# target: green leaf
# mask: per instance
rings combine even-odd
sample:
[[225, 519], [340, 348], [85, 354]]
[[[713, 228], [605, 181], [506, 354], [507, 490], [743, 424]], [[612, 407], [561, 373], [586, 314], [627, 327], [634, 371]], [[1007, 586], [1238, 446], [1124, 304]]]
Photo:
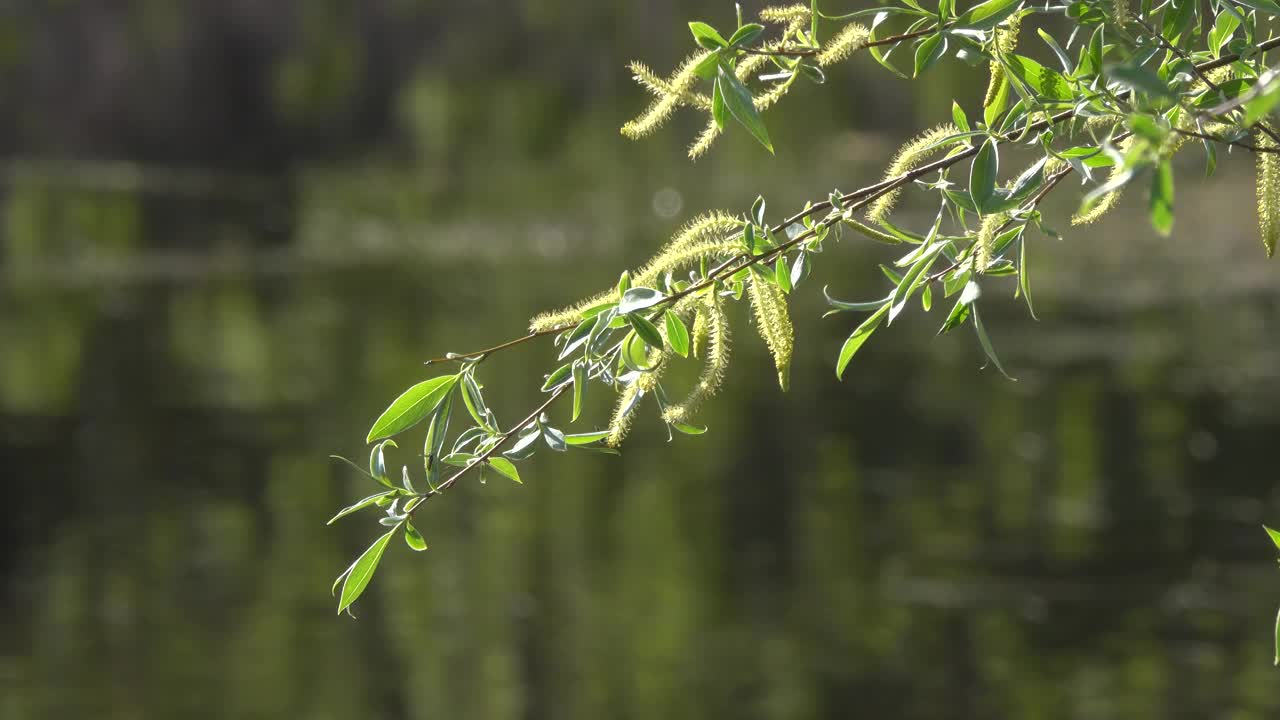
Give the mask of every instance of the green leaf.
[[671, 427], [682, 433], [689, 435], [700, 435], [707, 432], [707, 427], [694, 426], [686, 423], [674, 422], [676, 423], [671, 423]]
[[976, 27], [981, 28], [992, 27], [1017, 9], [1019, 0], [988, 0], [975, 6], [961, 16], [956, 24], [963, 27]]
[[704, 48], [711, 50], [715, 50], [726, 47], [730, 44], [713, 27], [703, 22], [694, 21], [688, 23], [689, 28], [697, 44]]
[[969, 190], [973, 200], [981, 211], [990, 206], [995, 195], [995, 185], [998, 172], [998, 156], [994, 139], [988, 138], [981, 147], [972, 162], [971, 169]]
[[325, 524], [330, 525], [336, 521], [348, 515], [375, 504], [381, 498], [397, 495], [397, 491], [393, 490], [388, 490], [371, 495], [355, 503], [344, 508]]
[[717, 81], [723, 95], [726, 106], [735, 119], [742, 125], [772, 154], [774, 150], [766, 129], [756, 109], [751, 94], [738, 78], [722, 64], [718, 69]]
[[426, 541], [417, 529], [410, 523], [406, 522], [404, 532], [404, 538], [406, 543], [412, 550], [420, 552], [425, 551], [428, 547]]
[[675, 312], [668, 310], [665, 314], [665, 325], [667, 333], [667, 340], [672, 350], [683, 357], [688, 357], [690, 346], [690, 336], [684, 323]]
[[1019, 251], [1020, 255], [1018, 266], [1019, 286], [1019, 290], [1027, 306], [1029, 313], [1033, 320], [1038, 320], [1032, 300], [1029, 274], [1027, 262], [1027, 239], [1025, 235], [1021, 238]]
[[601, 441], [608, 437], [610, 432], [606, 430], [604, 431], [566, 435], [565, 440], [568, 445], [575, 446], [587, 445]]
[[644, 342], [655, 349], [661, 349], [664, 344], [661, 334], [657, 327], [649, 320], [642, 315], [636, 314], [628, 315], [628, 319], [636, 333]]
[[1245, 125], [1252, 125], [1268, 115], [1280, 101], [1280, 76], [1273, 75], [1263, 91], [1246, 102], [1244, 106], [1245, 112]]
[[1276, 651], [1274, 663], [1275, 666], [1280, 666], [1280, 612], [1278, 612], [1277, 617], [1275, 631], [1275, 639]]
[[338, 613], [340, 614], [359, 598], [367, 587], [375, 572], [388, 543], [399, 528], [393, 528], [375, 541], [340, 577], [345, 577], [341, 592]]
[[753, 42], [761, 36], [765, 29], [763, 25], [756, 23], [749, 23], [739, 27], [729, 39], [728, 44], [733, 47], [739, 47], [747, 45]]
[[967, 302], [962, 296], [955, 304], [937, 334], [944, 334], [967, 321], [971, 313], [972, 308], [971, 303]]
[[917, 77], [932, 66], [940, 58], [944, 47], [942, 33], [936, 33], [923, 39], [916, 48], [914, 59], [914, 65], [913, 76]]
[[889, 309], [889, 304], [885, 303], [874, 313], [855, 329], [842, 346], [838, 356], [836, 371], [837, 378], [842, 379], [843, 373], [855, 354], [871, 335], [884, 318]]
[[1159, 233], [1167, 236], [1171, 231], [1174, 221], [1173, 205], [1174, 199], [1174, 179], [1170, 161], [1167, 159], [1158, 165], [1153, 175], [1149, 196], [1149, 215], [1152, 226]]
[[568, 381], [572, 369], [573, 363], [566, 363], [558, 368], [549, 375], [547, 377], [541, 389], [544, 393]]
[[723, 131], [726, 126], [728, 118], [728, 113], [727, 108], [724, 103], [723, 94], [718, 78], [713, 84], [712, 105], [712, 117], [718, 129]]
[[584, 393], [587, 382], [587, 366], [580, 362], [573, 365], [573, 379], [574, 387], [573, 406], [571, 418], [571, 422], [576, 421], [580, 415]]
[[1280, 16], [1280, 5], [1272, 0], [1233, 0], [1239, 4], [1271, 16]]
[[1004, 57], [1005, 68], [1017, 79], [1037, 92], [1041, 100], [1048, 99], [1066, 101], [1074, 99], [1074, 93], [1067, 78], [1059, 72], [1044, 66], [1025, 56], [1014, 54], [1009, 54]]
[[620, 299], [624, 297], [625, 293], [630, 289], [632, 284], [630, 272], [625, 270], [621, 273], [617, 287], [618, 295]]
[[1157, 98], [1172, 99], [1177, 97], [1164, 81], [1151, 71], [1142, 67], [1127, 65], [1112, 65], [1104, 68], [1104, 74], [1112, 80], [1131, 90]]
[[791, 274], [784, 255], [779, 255], [775, 264], [775, 281], [778, 287], [785, 293], [789, 294], [792, 290]]
[[556, 428], [548, 426], [544, 426], [542, 432], [544, 441], [553, 451], [562, 452], [566, 451], [567, 442], [565, 434]]
[[384, 450], [385, 446], [399, 447], [393, 440], [385, 440], [377, 445], [371, 450], [370, 459], [370, 475], [378, 482], [390, 488], [395, 488], [395, 486], [391, 481], [386, 470], [385, 454]]
[[446, 438], [453, 400], [451, 395], [432, 417], [424, 443], [424, 459], [426, 479], [429, 485], [433, 488], [439, 477], [439, 460], [443, 451], [443, 446]]
[[412, 427], [432, 413], [452, 391], [458, 379], [457, 375], [433, 378], [417, 384], [407, 390], [392, 403], [374, 423], [367, 437], [367, 442], [393, 436]]
[[624, 366], [633, 371], [644, 372], [652, 369], [648, 364], [648, 358], [647, 345], [636, 332], [632, 331], [623, 339], [621, 350], [621, 359]]
[[663, 301], [665, 297], [660, 291], [645, 287], [635, 287], [627, 290], [623, 293], [622, 298], [617, 307], [617, 313], [622, 314], [627, 314], [653, 306]]
[[971, 304], [973, 324], [981, 345], [987, 357], [1003, 376], [1010, 380], [1015, 380], [1005, 370], [1002, 365], [996, 354], [993, 346], [982, 322], [976, 304]]
[[1269, 527], [1264, 525], [1264, 529], [1278, 550], [1280, 550], [1280, 532], [1277, 531]]
[[[487, 418], [488, 410], [479, 385], [471, 373], [465, 373], [463, 379], [463, 400], [468, 412], [478, 425], [487, 429], [491, 429]], [[583, 325], [594, 325], [594, 320], [584, 320]]]
[[487, 461], [491, 467], [500, 474], [518, 483], [523, 484], [516, 466], [510, 460], [500, 457], [492, 457]]
[[958, 128], [964, 132], [970, 132], [970, 127], [969, 122], [962, 108], [957, 101], [953, 100], [952, 113], [953, 121]]

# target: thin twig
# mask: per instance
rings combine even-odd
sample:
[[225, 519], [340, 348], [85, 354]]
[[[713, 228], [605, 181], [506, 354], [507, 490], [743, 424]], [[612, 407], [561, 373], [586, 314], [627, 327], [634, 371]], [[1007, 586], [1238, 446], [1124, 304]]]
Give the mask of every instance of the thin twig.
[[443, 362], [463, 360], [482, 356], [527, 342], [542, 336], [559, 332], [559, 328], [532, 331], [526, 335], [483, 349], [466, 353], [450, 353], [445, 356], [431, 359], [424, 362], [424, 366]]
[[[499, 440], [485, 452], [473, 460], [466, 466], [458, 470], [428, 493], [425, 497], [431, 497], [442, 493], [473, 468], [487, 463], [490, 458], [516, 433], [536, 420], [538, 416], [546, 410], [569, 388], [571, 384], [564, 384], [551, 393], [550, 397], [510, 430], [502, 435]], [[407, 514], [412, 515], [424, 503], [420, 503]]]
[[[1146, 21], [1140, 18], [1134, 19], [1162, 46], [1190, 65], [1197, 76], [1214, 92], [1221, 94], [1221, 88], [1208, 77], [1207, 72], [1198, 67], [1184, 51], [1171, 43], [1159, 33], [1154, 30]], [[1264, 122], [1260, 121], [1255, 124], [1259, 129], [1280, 145], [1280, 137]], [[1223, 113], [1210, 111], [1215, 115]]]
[[[764, 47], [754, 47], [752, 48], [740, 48], [745, 53], [755, 55], [795, 57], [809, 57], [819, 53], [820, 49], [802, 49], [798, 50], [776, 49], [771, 49]], [[929, 35], [938, 32], [940, 28], [935, 26], [911, 32], [879, 39], [868, 42], [864, 47], [875, 47], [888, 45]], [[949, 25], [945, 25], [940, 29], [945, 29]]]

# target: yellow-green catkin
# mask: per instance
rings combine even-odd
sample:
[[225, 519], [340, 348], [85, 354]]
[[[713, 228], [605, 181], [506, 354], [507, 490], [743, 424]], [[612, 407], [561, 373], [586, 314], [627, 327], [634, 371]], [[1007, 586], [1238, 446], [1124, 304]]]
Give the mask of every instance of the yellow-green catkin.
[[636, 413], [635, 401], [637, 396], [651, 392], [655, 389], [666, 365], [669, 353], [663, 350], [651, 349], [647, 356], [647, 363], [651, 368], [625, 387], [618, 399], [610, 424], [610, 431], [605, 440], [606, 444], [615, 448], [621, 445], [629, 431]]
[[846, 60], [856, 52], [866, 47], [871, 33], [865, 26], [854, 23], [845, 26], [827, 43], [817, 55], [815, 59], [819, 66], [828, 66]]
[[[1087, 210], [1075, 213], [1070, 221], [1074, 225], [1086, 225], [1095, 222], [1116, 206], [1123, 192], [1123, 187], [1105, 195], [1096, 202]], [[1131, 136], [1120, 142], [1119, 149], [1122, 153], [1128, 152], [1135, 139]], [[1114, 177], [1116, 171], [1114, 167], [1110, 176]]]
[[701, 357], [707, 338], [708, 332], [708, 315], [706, 310], [700, 306], [695, 310], [693, 324], [691, 331], [691, 351], [693, 358]]
[[711, 258], [734, 253], [740, 249], [739, 244], [730, 238], [741, 229], [742, 222], [724, 212], [714, 211], [693, 219], [684, 226], [660, 252], [634, 273], [635, 283], [644, 286], [651, 286], [658, 281], [663, 274], [696, 264], [702, 258]]
[[793, 330], [784, 295], [778, 287], [753, 274], [749, 283], [748, 292], [759, 332], [766, 343], [774, 359], [780, 387], [785, 393], [789, 388], [789, 374], [794, 343]]
[[629, 65], [636, 82], [658, 98], [670, 96], [676, 96], [682, 104], [702, 110], [709, 110], [711, 106], [711, 100], [706, 94], [687, 89], [680, 91], [667, 79], [661, 77], [645, 64], [636, 60]]
[[[1016, 49], [1020, 27], [1021, 15], [1013, 15], [1006, 26], [997, 28], [995, 34], [996, 49], [1001, 53], [1011, 53]], [[1004, 66], [997, 60], [993, 60], [990, 64], [990, 78], [983, 105], [985, 107], [989, 106], [994, 99], [1004, 79]]]
[[794, 4], [789, 6], [772, 6], [762, 9], [759, 16], [762, 21], [769, 24], [782, 25], [790, 25], [797, 22], [804, 23], [809, 22], [811, 9], [808, 5]]
[[705, 296], [698, 315], [705, 318], [706, 336], [706, 363], [696, 383], [687, 397], [678, 404], [670, 405], [663, 414], [664, 421], [674, 423], [687, 423], [704, 401], [716, 393], [724, 378], [730, 355], [730, 331], [726, 314], [723, 307], [723, 299], [713, 293]]
[[[703, 258], [712, 259], [736, 253], [740, 248], [737, 241], [730, 239], [741, 227], [741, 222], [724, 212], [714, 211], [691, 220], [665, 245], [662, 251], [632, 273], [635, 284], [643, 286], [655, 286], [663, 274], [694, 265]], [[542, 313], [530, 319], [530, 332], [540, 332], [568, 324], [580, 322], [582, 311], [616, 298], [616, 289], [608, 289], [563, 309]]]
[[[1258, 152], [1256, 161], [1257, 169], [1256, 186], [1258, 201], [1258, 217], [1260, 234], [1267, 257], [1272, 257], [1276, 250], [1277, 242], [1280, 238], [1280, 156], [1273, 152]], [[1276, 142], [1263, 133], [1258, 133], [1256, 143], [1260, 148], [1273, 149], [1277, 148]]]
[[1004, 213], [992, 213], [983, 217], [974, 249], [974, 270], [979, 273], [984, 271], [990, 266], [995, 242], [999, 234], [1000, 229], [1008, 219], [1008, 215]]
[[1122, 26], [1130, 22], [1132, 19], [1130, 4], [1129, 0], [1110, 0], [1112, 19], [1115, 24]]
[[[653, 133], [670, 117], [675, 108], [681, 104], [682, 98], [690, 91], [697, 79], [694, 68], [710, 53], [702, 51], [687, 58], [667, 82], [665, 86], [669, 91], [659, 96], [641, 116], [625, 124], [621, 129], [623, 135], [632, 139], [637, 139]], [[637, 77], [643, 86], [644, 81]]]
[[[957, 127], [951, 124], [943, 124], [925, 132], [901, 147], [887, 171], [883, 179], [887, 181], [896, 178], [913, 169], [939, 149], [935, 144], [945, 138], [960, 133]], [[892, 210], [901, 193], [901, 186], [875, 199], [867, 213], [868, 219], [875, 224], [884, 220]]]

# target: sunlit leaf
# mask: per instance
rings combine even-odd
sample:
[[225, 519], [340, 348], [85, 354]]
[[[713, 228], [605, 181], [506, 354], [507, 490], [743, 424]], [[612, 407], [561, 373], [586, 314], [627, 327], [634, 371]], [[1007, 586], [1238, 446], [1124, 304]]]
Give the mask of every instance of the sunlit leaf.
[[407, 390], [390, 405], [375, 422], [368, 434], [367, 442], [393, 436], [408, 429], [427, 417], [444, 399], [453, 389], [458, 379], [458, 375], [450, 375], [430, 379], [417, 384]]
[[381, 536], [360, 556], [353, 563], [340, 577], [345, 577], [341, 592], [338, 613], [340, 614], [359, 598], [366, 589], [374, 574], [385, 550], [392, 537], [400, 528], [396, 527]]

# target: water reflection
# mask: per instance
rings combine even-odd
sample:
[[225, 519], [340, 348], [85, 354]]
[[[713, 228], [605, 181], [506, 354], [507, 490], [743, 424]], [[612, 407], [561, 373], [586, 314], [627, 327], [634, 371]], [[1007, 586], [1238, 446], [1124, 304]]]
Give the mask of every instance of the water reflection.
[[[1104, 273], [1128, 260], [1106, 260], [1107, 242], [1082, 237], [1070, 251], [1047, 243], [1041, 298], [1044, 324], [1029, 324], [1012, 302], [992, 302], [993, 320], [1019, 384], [976, 370], [978, 355], [965, 338], [935, 340], [917, 320], [880, 338], [842, 386], [830, 378], [829, 359], [848, 323], [818, 320], [815, 300], [801, 299], [794, 391], [781, 397], [742, 317], [737, 365], [726, 393], [705, 411], [713, 433], [671, 444], [642, 429], [625, 457], [540, 457], [521, 486], [469, 484], [424, 519], [431, 551], [420, 557], [396, 546], [354, 622], [333, 617], [327, 583], [374, 531], [359, 519], [325, 530], [322, 520], [368, 482], [324, 460], [329, 451], [357, 452], [364, 421], [420, 371], [420, 357], [517, 331], [530, 303], [552, 305], [607, 278], [622, 260], [617, 245], [594, 246], [566, 281], [544, 225], [453, 228], [441, 237], [377, 227], [332, 246], [334, 206], [302, 192], [294, 244], [165, 255], [145, 239], [137, 195], [30, 186], [8, 193], [0, 389], [10, 496], [6, 508], [3, 716], [384, 717], [840, 717], [859, 710], [908, 717], [1269, 717], [1276, 709], [1267, 642], [1272, 573], [1255, 526], [1276, 501], [1267, 440], [1276, 430], [1274, 371], [1258, 374], [1273, 352], [1276, 293], [1248, 288], [1163, 309], [1081, 308], [1082, 276], [1068, 261], [1082, 247]], [[534, 400], [527, 385], [497, 381], [546, 356], [545, 347], [491, 363], [492, 403], [511, 416]], [[867, 251], [840, 247], [814, 282], [852, 290], [874, 283]], [[72, 270], [40, 283], [36, 271], [88, 253], [134, 272], [80, 283]], [[662, 217], [614, 224], [623, 244], [662, 230]], [[579, 253], [592, 220], [573, 218], [555, 242]], [[1236, 393], [1236, 373], [1254, 378], [1256, 392]], [[609, 398], [592, 397], [591, 417], [605, 417]], [[1178, 249], [1160, 261], [1179, 269]]]
[[[369, 519], [323, 527], [331, 513], [370, 488], [326, 455], [358, 453], [367, 422], [422, 372], [422, 358], [519, 334], [529, 314], [592, 292], [647, 254], [689, 215], [710, 207], [744, 208], [762, 188], [776, 212], [875, 173], [896, 139], [844, 127], [899, 126], [907, 111], [884, 75], [850, 68], [846, 96], [813, 93], [770, 126], [791, 148], [766, 164], [747, 139], [691, 166], [681, 159], [684, 127], [641, 146], [622, 146], [614, 130], [635, 101], [614, 71], [631, 54], [677, 58], [660, 32], [619, 35], [618, 27], [678, 27], [686, 7], [529, 4], [516, 27], [476, 28], [489, 5], [458, 4], [444, 23], [410, 1], [385, 4], [391, 21], [354, 33], [338, 4], [308, 3], [297, 42], [260, 76], [218, 64], [140, 63], [146, 99], [116, 119], [172, 125], [179, 164], [235, 169], [179, 171], [128, 163], [5, 164], [0, 286], [0, 461], [7, 490], [0, 527], [0, 717], [773, 718], [1268, 718], [1280, 711], [1270, 647], [1277, 576], [1258, 523], [1280, 519], [1272, 446], [1280, 427], [1280, 290], [1255, 241], [1247, 159], [1222, 158], [1222, 183], [1180, 187], [1176, 237], [1151, 238], [1136, 199], [1106, 225], [1033, 244], [1038, 325], [1017, 302], [990, 291], [983, 313], [1017, 384], [984, 370], [971, 337], [932, 337], [941, 318], [911, 314], [873, 339], [841, 385], [830, 370], [851, 318], [823, 319], [818, 287], [861, 300], [881, 293], [876, 249], [834, 245], [796, 300], [797, 354], [785, 397], [745, 315], [736, 316], [735, 364], [726, 390], [702, 412], [712, 432], [671, 442], [642, 423], [624, 456], [542, 456], [524, 472], [525, 485], [467, 483], [424, 517], [425, 555], [395, 545], [353, 621], [335, 617], [328, 584], [377, 531]], [[545, 345], [486, 362], [487, 397], [503, 419], [523, 414], [535, 400], [532, 370], [551, 358]], [[163, 3], [146, 3], [144, 44], [164, 58], [187, 21]], [[916, 95], [920, 117], [942, 116], [968, 77], [944, 68]], [[403, 146], [342, 154], [364, 132], [384, 132], [394, 116]], [[86, 123], [75, 102], [65, 112], [93, 136], [116, 137], [117, 123]], [[418, 65], [406, 60], [428, 35], [442, 47]], [[593, 393], [585, 417], [605, 419], [612, 399]], [[30, 112], [61, 128], [60, 114], [37, 103]], [[223, 84], [185, 82], [195, 66]], [[471, 46], [482, 29], [502, 53]], [[0, 17], [0, 40], [25, 26]], [[169, 137], [143, 122], [141, 138]]]

